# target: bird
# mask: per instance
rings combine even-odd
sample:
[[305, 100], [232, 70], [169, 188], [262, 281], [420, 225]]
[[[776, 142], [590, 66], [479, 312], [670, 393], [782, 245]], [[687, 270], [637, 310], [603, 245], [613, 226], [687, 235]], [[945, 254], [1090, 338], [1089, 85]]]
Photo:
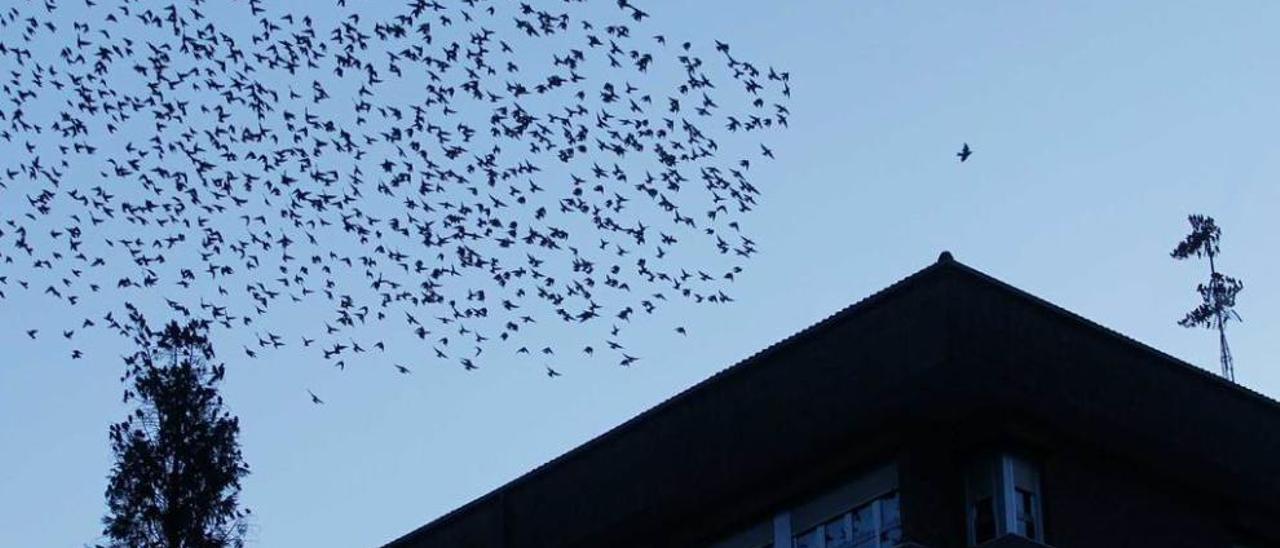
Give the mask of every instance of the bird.
[[326, 403], [312, 392], [312, 391], [308, 389], [307, 392], [309, 395], [312, 403], [318, 405]]
[[406, 367], [399, 364], [395, 364], [395, 367], [399, 373], [404, 374], [409, 374], [411, 371]]
[[961, 163], [965, 162], [972, 154], [972, 151], [967, 143], [964, 143], [961, 150], [955, 154], [956, 155]]
[[[388, 5], [389, 18], [371, 18], [341, 0], [326, 21], [278, 5], [231, 3], [207, 9], [134, 13], [130, 0], [96, 0], [102, 9], [60, 14], [56, 22], [36, 4], [12, 8], [0, 22], [10, 33], [6, 95], [13, 104], [0, 138], [17, 145], [0, 158], [1, 302], [20, 292], [36, 293], [48, 307], [76, 307], [56, 344], [79, 345], [88, 329], [134, 338], [150, 316], [206, 317], [215, 330], [248, 331], [293, 306], [309, 311], [243, 348], [244, 359], [264, 359], [288, 340], [302, 341], [298, 351], [344, 366], [397, 344], [428, 345], [445, 360], [450, 336], [475, 342], [474, 358], [492, 347], [551, 350], [557, 341], [584, 347], [582, 359], [599, 360], [641, 316], [657, 322], [655, 294], [706, 304], [727, 303], [727, 286], [755, 254], [747, 221], [766, 194], [750, 168], [755, 162], [776, 161], [769, 137], [787, 129], [790, 97], [789, 73], [732, 51], [727, 41], [700, 42], [644, 30], [655, 18], [626, 0], [615, 2], [620, 26], [595, 9], [498, 3], [476, 11], [464, 3]], [[652, 78], [658, 67], [674, 69], [682, 79]], [[83, 307], [106, 321], [80, 323]], [[400, 343], [385, 333], [393, 328], [412, 335]], [[575, 15], [582, 25], [549, 28]], [[755, 151], [745, 159], [728, 151]]]
[[545, 366], [547, 376], [550, 378], [561, 376], [559, 372], [549, 366]]

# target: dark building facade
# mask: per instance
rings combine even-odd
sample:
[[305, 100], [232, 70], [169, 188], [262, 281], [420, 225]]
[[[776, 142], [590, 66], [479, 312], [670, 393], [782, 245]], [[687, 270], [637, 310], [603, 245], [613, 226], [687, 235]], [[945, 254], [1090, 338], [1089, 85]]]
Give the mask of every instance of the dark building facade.
[[718, 374], [541, 467], [387, 545], [393, 547], [711, 547], [718, 548], [1059, 547], [1280, 547], [1280, 404], [1125, 337], [960, 264], [944, 253], [935, 264]]

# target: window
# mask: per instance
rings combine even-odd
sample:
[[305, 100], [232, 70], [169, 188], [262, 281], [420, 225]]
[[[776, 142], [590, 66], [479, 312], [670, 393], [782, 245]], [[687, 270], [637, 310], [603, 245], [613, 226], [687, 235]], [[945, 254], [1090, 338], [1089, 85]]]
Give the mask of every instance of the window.
[[879, 519], [880, 523], [879, 533], [880, 537], [880, 547], [885, 548], [893, 546], [902, 541], [902, 528], [899, 497], [896, 491], [881, 500]]
[[1016, 534], [1037, 541], [1043, 541], [1041, 502], [1038, 469], [1025, 459], [1006, 454], [975, 459], [971, 464], [966, 475], [967, 533], [969, 545], [975, 546], [1006, 534]]
[[711, 544], [710, 548], [890, 548], [902, 543], [903, 537], [896, 464], [890, 463], [873, 468], [810, 499], [775, 514], [771, 520], [761, 520], [729, 537]]
[[830, 519], [793, 537], [793, 548], [889, 548], [899, 543], [902, 537], [899, 498], [897, 493], [893, 492], [873, 500]]
[[1020, 488], [1015, 487], [1015, 505], [1016, 509], [1015, 522], [1015, 532], [1020, 535], [1033, 539], [1038, 538], [1037, 533], [1037, 528], [1035, 515], [1038, 504], [1034, 493]]

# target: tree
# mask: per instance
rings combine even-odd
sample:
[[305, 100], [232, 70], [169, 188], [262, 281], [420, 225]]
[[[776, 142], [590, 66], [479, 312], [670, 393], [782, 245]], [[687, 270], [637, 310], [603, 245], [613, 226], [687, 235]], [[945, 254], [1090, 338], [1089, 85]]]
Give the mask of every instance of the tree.
[[239, 507], [240, 480], [249, 473], [238, 444], [239, 420], [224, 409], [217, 387], [225, 372], [223, 364], [210, 364], [215, 354], [206, 336], [207, 322], [192, 321], [183, 326], [171, 321], [162, 331], [150, 331], [140, 316], [135, 316], [134, 338], [140, 349], [126, 360], [124, 402], [136, 402], [136, 409], [123, 421], [110, 426], [110, 441], [115, 458], [106, 493], [109, 510], [102, 523], [110, 546], [185, 548], [243, 546], [250, 511]]
[[1215, 258], [1219, 253], [1220, 229], [1211, 217], [1203, 215], [1190, 215], [1188, 219], [1192, 228], [1192, 232], [1183, 239], [1171, 253], [1172, 257], [1179, 260], [1191, 257], [1208, 257], [1210, 276], [1207, 283], [1198, 284], [1197, 290], [1201, 297], [1201, 304], [1189, 312], [1178, 323], [1186, 328], [1200, 327], [1217, 329], [1219, 335], [1222, 376], [1234, 382], [1234, 366], [1225, 334], [1226, 323], [1232, 319], [1243, 321], [1234, 309], [1236, 296], [1243, 288], [1243, 283], [1236, 279], [1217, 272]]

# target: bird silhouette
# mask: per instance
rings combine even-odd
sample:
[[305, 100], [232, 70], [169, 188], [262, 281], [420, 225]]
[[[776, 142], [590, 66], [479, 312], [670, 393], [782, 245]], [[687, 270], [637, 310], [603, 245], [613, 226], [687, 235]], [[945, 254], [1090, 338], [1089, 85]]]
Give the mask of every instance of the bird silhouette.
[[326, 403], [317, 396], [310, 390], [308, 388], [307, 392], [309, 395], [312, 403], [318, 405]]
[[[622, 350], [623, 328], [660, 315], [670, 296], [698, 306], [730, 303], [730, 285], [756, 251], [746, 223], [764, 194], [751, 175], [754, 162], [775, 159], [764, 138], [788, 127], [791, 74], [744, 57], [723, 41], [696, 42], [673, 36], [632, 0], [605, 11], [578, 6], [415, 2], [349, 7], [342, 1], [322, 18], [259, 2], [139, 9], [130, 0], [99, 1], [93, 10], [44, 10], [39, 3], [17, 5], [0, 14], [4, 104], [0, 138], [9, 145], [0, 165], [0, 302], [21, 291], [44, 305], [70, 310], [59, 343], [82, 345], [84, 329], [134, 336], [137, 316], [199, 317], [242, 346], [244, 359], [260, 359], [282, 350], [315, 356], [340, 369], [397, 342], [386, 330], [401, 329], [408, 344], [429, 345], [438, 359], [458, 359], [470, 371], [479, 355], [515, 360], [532, 347], [551, 357], [556, 341], [584, 347], [561, 360], [604, 358], [591, 348]], [[0, 306], [8, 321], [36, 341], [38, 331], [9, 306]]]
[[972, 151], [967, 143], [964, 143], [961, 150], [955, 154], [961, 163], [965, 162], [972, 154]]

